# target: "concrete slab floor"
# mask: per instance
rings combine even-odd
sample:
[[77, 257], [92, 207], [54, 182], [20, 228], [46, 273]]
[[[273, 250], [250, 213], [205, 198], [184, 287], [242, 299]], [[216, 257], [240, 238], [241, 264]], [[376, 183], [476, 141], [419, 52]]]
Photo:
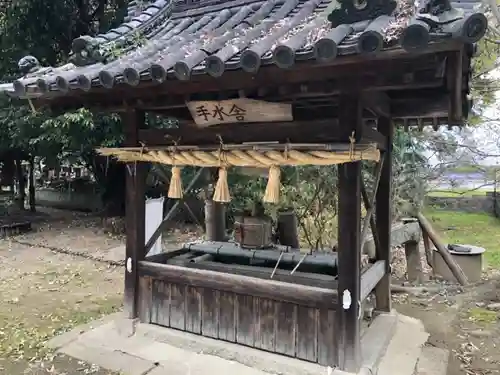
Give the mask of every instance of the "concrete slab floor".
[[[133, 335], [123, 333], [123, 318], [114, 314], [113, 319], [107, 318], [88, 326], [78, 328], [51, 340], [48, 345], [62, 353], [107, 369], [129, 375], [218, 375], [223, 374], [256, 375], [282, 374], [291, 375], [339, 375], [343, 372], [323, 366], [238, 345], [152, 325], [136, 323]], [[379, 315], [362, 337], [363, 356], [364, 360], [362, 373], [370, 372], [376, 375], [379, 362], [384, 367], [384, 355], [395, 330], [394, 337], [399, 336], [397, 331], [409, 329], [396, 314]], [[420, 341], [413, 346], [421, 348]], [[417, 324], [417, 331], [421, 330]]]

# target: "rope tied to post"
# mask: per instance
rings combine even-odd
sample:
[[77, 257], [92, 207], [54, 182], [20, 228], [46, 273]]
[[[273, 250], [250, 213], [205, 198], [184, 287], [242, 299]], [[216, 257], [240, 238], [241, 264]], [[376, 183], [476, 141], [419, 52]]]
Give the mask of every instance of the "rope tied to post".
[[[274, 156], [275, 163], [270, 166], [268, 176], [268, 181], [264, 195], [263, 200], [264, 202], [274, 204], [278, 204], [279, 202], [281, 183], [280, 184], [281, 176], [281, 170], [279, 166], [276, 161], [279, 160], [280, 156], [273, 153], [267, 153], [272, 159]], [[289, 142], [285, 143], [285, 148], [283, 152], [283, 158], [287, 161], [289, 157]]]
[[349, 138], [349, 143], [333, 145], [313, 144], [269, 144], [259, 145], [244, 144], [226, 145], [219, 135], [219, 145], [201, 147], [197, 146], [169, 146], [147, 147], [104, 148], [98, 149], [98, 153], [104, 156], [113, 156], [123, 162], [149, 162], [160, 163], [172, 166], [172, 175], [168, 194], [169, 198], [182, 198], [181, 166], [190, 166], [212, 168], [218, 168], [219, 177], [215, 187], [213, 201], [228, 203], [231, 199], [228, 184], [228, 167], [246, 167], [269, 168], [269, 176], [263, 201], [270, 203], [278, 203], [280, 191], [281, 166], [303, 166], [308, 165], [327, 166], [363, 160], [380, 161], [380, 152], [375, 144], [355, 144], [355, 132]]
[[224, 143], [222, 137], [218, 134], [219, 141], [218, 160], [219, 166], [218, 179], [215, 188], [213, 199], [216, 202], [226, 203], [230, 202], [231, 198], [229, 191], [228, 183], [227, 178], [227, 165], [228, 167], [227, 159], [224, 152]]
[[349, 135], [349, 140], [350, 144], [349, 149], [349, 157], [352, 162], [354, 159], [355, 141], [356, 143], [355, 136], [355, 131], [352, 131], [352, 133], [350, 137]]
[[181, 167], [177, 165], [176, 156], [176, 149], [177, 143], [173, 143], [175, 144], [171, 150], [170, 156], [172, 163], [170, 185], [169, 183], [168, 197], [174, 199], [181, 199], [183, 196], [182, 180], [181, 173]]

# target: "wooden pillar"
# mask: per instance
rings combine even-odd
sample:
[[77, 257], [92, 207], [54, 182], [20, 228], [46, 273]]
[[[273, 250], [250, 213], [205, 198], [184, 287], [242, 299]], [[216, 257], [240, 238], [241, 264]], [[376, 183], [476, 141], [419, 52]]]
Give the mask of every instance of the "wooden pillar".
[[225, 235], [225, 205], [219, 202], [215, 202], [211, 199], [205, 199], [205, 216], [206, 238], [209, 241], [224, 241], [226, 236]]
[[16, 160], [16, 177], [18, 185], [18, 198], [17, 196], [19, 208], [20, 210], [24, 210], [25, 209], [25, 205], [26, 191], [25, 193], [26, 184], [25, 175], [22, 166], [22, 159], [18, 158]]
[[213, 196], [213, 180], [211, 170], [207, 169], [207, 176], [206, 181], [207, 183], [205, 205], [205, 223], [206, 239], [209, 241], [225, 241], [226, 223], [226, 208], [224, 204], [218, 202], [214, 202], [212, 198]]
[[[352, 162], [339, 165], [338, 170], [338, 288], [339, 301], [338, 312], [339, 323], [337, 335], [339, 351], [338, 355], [340, 371], [358, 373], [361, 363], [360, 336], [360, 260], [361, 256], [360, 239], [361, 215], [361, 162]], [[362, 117], [362, 109], [359, 95], [345, 95], [340, 98], [339, 124], [346, 130], [344, 136], [346, 140], [355, 130], [357, 139], [360, 135]]]
[[[146, 164], [137, 162], [139, 163], [128, 163], [126, 174], [126, 256], [125, 279], [124, 307], [125, 313], [127, 318], [134, 319], [138, 317], [138, 301], [139, 279], [137, 270], [138, 266], [138, 261], [143, 260], [145, 256], [145, 196]], [[124, 113], [121, 118], [125, 134], [125, 142], [126, 146], [138, 146], [138, 131], [144, 124], [144, 112], [132, 109]]]
[[30, 210], [31, 212], [35, 212], [36, 210], [35, 193], [35, 167], [34, 158], [31, 156], [29, 159], [29, 193], [28, 198]]
[[282, 211], [278, 212], [278, 220], [277, 229], [278, 233], [279, 243], [283, 245], [289, 246], [296, 249], [300, 247], [299, 241], [298, 226], [298, 219], [296, 214], [293, 209], [287, 209]]
[[390, 291], [391, 273], [390, 263], [391, 241], [392, 211], [392, 157], [393, 125], [390, 117], [381, 117], [378, 121], [378, 131], [384, 135], [387, 139], [387, 147], [386, 154], [384, 158], [379, 185], [376, 196], [376, 226], [380, 245], [376, 253], [376, 260], [382, 260], [386, 261], [386, 273], [375, 289], [376, 301], [376, 310], [388, 312], [391, 310], [391, 295]]

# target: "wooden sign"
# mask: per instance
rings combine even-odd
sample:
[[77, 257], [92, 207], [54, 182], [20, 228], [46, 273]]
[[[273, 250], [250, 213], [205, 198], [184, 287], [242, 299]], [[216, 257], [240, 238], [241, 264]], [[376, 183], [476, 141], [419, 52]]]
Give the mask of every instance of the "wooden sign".
[[187, 102], [187, 106], [196, 124], [200, 127], [206, 127], [219, 124], [230, 123], [270, 122], [283, 121], [293, 121], [292, 110], [292, 105], [284, 103], [274, 103], [244, 98], [228, 100], [218, 101], [197, 101]]

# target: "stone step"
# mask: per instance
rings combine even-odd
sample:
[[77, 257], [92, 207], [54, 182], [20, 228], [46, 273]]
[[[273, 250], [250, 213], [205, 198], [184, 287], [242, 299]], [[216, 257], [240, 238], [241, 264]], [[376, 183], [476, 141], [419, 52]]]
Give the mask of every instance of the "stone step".
[[448, 367], [449, 354], [449, 350], [444, 349], [431, 346], [425, 346], [422, 350], [422, 352], [417, 364], [416, 368], [415, 375], [446, 375]]
[[414, 319], [403, 315], [399, 315], [394, 335], [389, 344], [387, 350], [379, 364], [377, 373], [380, 375], [414, 375], [415, 369], [423, 348], [429, 336], [420, 320]]

